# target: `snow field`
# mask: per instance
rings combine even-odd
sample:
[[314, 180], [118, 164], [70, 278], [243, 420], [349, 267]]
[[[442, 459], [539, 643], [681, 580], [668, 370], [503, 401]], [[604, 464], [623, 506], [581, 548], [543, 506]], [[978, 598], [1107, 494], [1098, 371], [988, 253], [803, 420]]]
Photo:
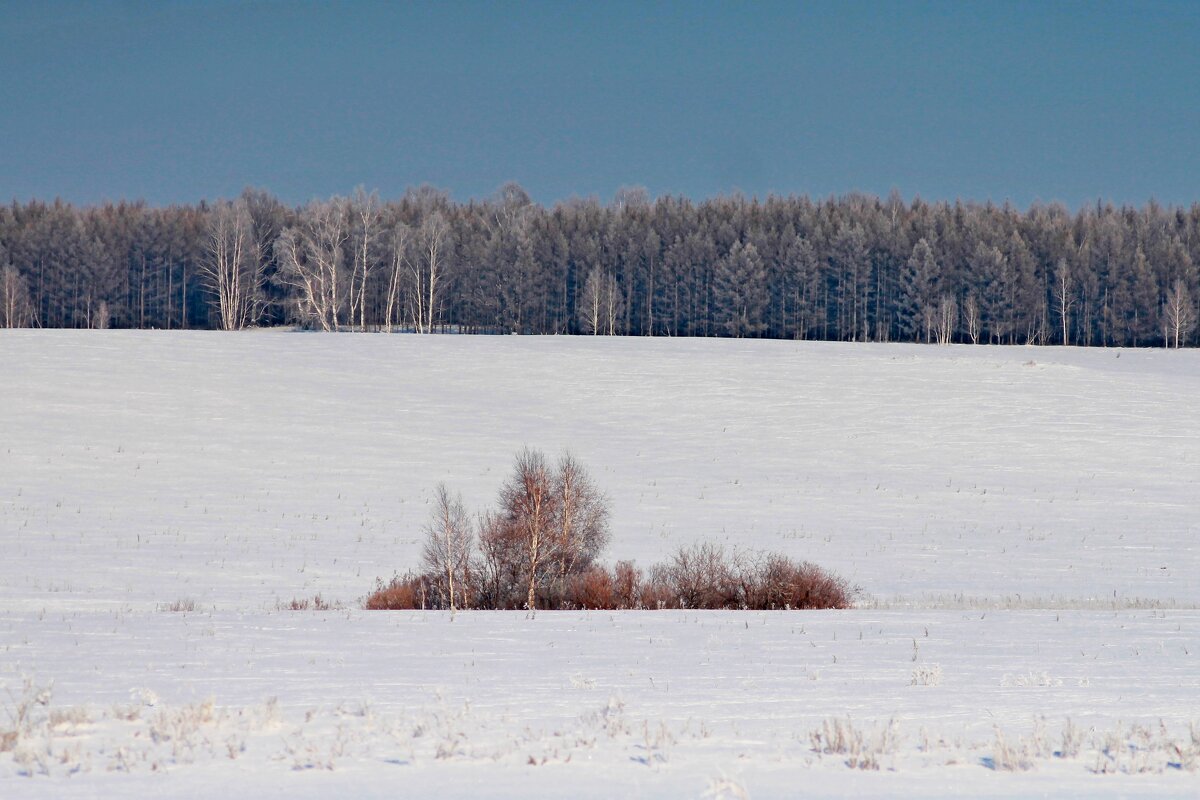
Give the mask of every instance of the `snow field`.
[[[783, 796], [804, 788], [846, 796], [1041, 794], [1194, 796], [1200, 788], [1189, 724], [1200, 723], [1200, 554], [1196, 496], [1200, 480], [1199, 354], [1175, 352], [624, 339], [39, 331], [0, 334], [0, 701], [9, 717], [26, 707], [24, 729], [0, 714], [0, 732], [23, 730], [0, 755], [0, 797], [210, 796], [230, 785], [265, 796], [385, 795], [526, 796], [531, 792], [579, 796]], [[376, 579], [415, 564], [432, 486], [443, 479], [478, 510], [490, 504], [516, 450], [527, 443], [553, 454], [569, 446], [613, 500], [612, 558], [649, 563], [696, 539], [781, 551], [839, 571], [865, 588], [863, 608], [848, 612], [739, 613], [369, 614], [354, 608]], [[346, 607], [324, 612], [279, 611], [279, 605], [317, 593]]]
[[454, 784], [486, 765], [501, 774], [549, 765], [571, 765], [580, 781], [646, 778], [673, 793], [699, 795], [719, 764], [754, 796], [787, 793], [786, 768], [838, 773], [849, 765], [921, 775], [949, 768], [978, 770], [992, 790], [1005, 791], [1007, 771], [1050, 773], [1073, 793], [1108, 773], [1153, 777], [1147, 788], [1195, 790], [1200, 744], [1184, 715], [1200, 692], [1194, 653], [1200, 615], [1190, 611], [1056, 612], [771, 612], [467, 613], [332, 612], [103, 614], [49, 614], [34, 627], [21, 616], [3, 618], [0, 636], [7, 658], [27, 674], [36, 674], [52, 695], [14, 757], [11, 774], [52, 777], [21, 785], [57, 791], [59, 780], [108, 782], [110, 774], [213, 772], [255, 764], [266, 787], [293, 771], [378, 772], [381, 782], [401, 768]]

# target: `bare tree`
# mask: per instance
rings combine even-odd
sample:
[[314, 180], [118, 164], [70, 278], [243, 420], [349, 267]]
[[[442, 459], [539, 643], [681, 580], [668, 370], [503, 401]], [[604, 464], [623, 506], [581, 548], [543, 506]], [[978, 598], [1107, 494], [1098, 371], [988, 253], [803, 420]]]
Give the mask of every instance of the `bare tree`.
[[952, 340], [958, 317], [958, 312], [956, 300], [952, 295], [944, 294], [940, 299], [934, 323], [935, 334], [938, 345], [948, 345]]
[[0, 327], [9, 328], [27, 327], [32, 321], [32, 307], [26, 281], [17, 269], [11, 265], [5, 265], [0, 271]]
[[441, 286], [445, 269], [445, 252], [451, 228], [441, 211], [435, 211], [424, 219], [417, 233], [418, 256], [409, 262], [411, 281], [410, 304], [410, 316], [413, 324], [418, 333], [432, 333], [437, 320]]
[[1177, 279], [1168, 293], [1165, 300], [1164, 313], [1168, 334], [1166, 344], [1179, 348], [1186, 342], [1196, 322], [1196, 312], [1186, 284], [1182, 279]]
[[406, 272], [409, 268], [409, 256], [408, 251], [411, 239], [411, 229], [405, 224], [401, 222], [392, 227], [390, 247], [390, 266], [385, 308], [385, 330], [390, 333], [397, 320], [397, 315], [400, 310], [402, 289], [405, 281]]
[[555, 488], [555, 482], [543, 454], [539, 451], [525, 448], [516, 457], [513, 474], [501, 490], [501, 514], [518, 535], [524, 557], [524, 576], [527, 582], [526, 609], [536, 609], [538, 587], [545, 583], [549, 567], [555, 563], [557, 541], [554, 528], [558, 498]]
[[302, 211], [298, 225], [284, 229], [276, 243], [276, 250], [283, 278], [296, 292], [297, 312], [302, 320], [313, 321], [327, 332], [340, 328], [342, 310], [346, 303], [348, 286], [352, 282], [344, 279], [344, 263], [343, 245], [348, 237], [347, 222], [347, 201], [334, 196], [329, 202], [313, 201]]
[[1075, 303], [1073, 295], [1070, 270], [1065, 259], [1060, 259], [1057, 263], [1054, 274], [1054, 296], [1056, 308], [1060, 317], [1062, 337], [1062, 345], [1070, 345], [1069, 334], [1070, 312]]
[[608, 520], [609, 511], [607, 498], [597, 489], [584, 467], [568, 452], [560, 457], [554, 477], [555, 513], [553, 524], [554, 545], [552, 549], [557, 563], [555, 580], [560, 594], [565, 590], [567, 577], [589, 569], [607, 544], [609, 539]]
[[973, 293], [968, 293], [963, 305], [963, 316], [969, 338], [972, 344], [978, 344], [980, 329], [980, 311], [978, 303]]
[[446, 599], [451, 611], [469, 606], [470, 567], [473, 539], [471, 523], [462, 501], [461, 495], [451, 495], [445, 484], [440, 484], [435, 488], [434, 508], [430, 522], [424, 528], [426, 536], [423, 552], [423, 565], [425, 572], [434, 579], [434, 584]]
[[615, 335], [624, 312], [624, 303], [615, 276], [594, 266], [589, 272], [578, 305], [579, 313], [584, 330], [595, 335], [602, 334]]
[[608, 335], [612, 336], [617, 334], [618, 324], [624, 313], [625, 304], [624, 299], [618, 287], [615, 275], [608, 274], [604, 286], [604, 304]]
[[253, 231], [251, 215], [245, 200], [240, 198], [234, 201], [223, 201], [215, 205], [209, 215], [205, 257], [200, 264], [200, 273], [205, 282], [217, 297], [221, 327], [225, 330], [240, 330], [255, 322], [262, 309], [262, 274], [257, 244]]
[[581, 325], [584, 331], [598, 336], [602, 331], [604, 325], [603, 274], [599, 268], [594, 265], [589, 272], [581, 295], [578, 304], [578, 310]]
[[353, 262], [349, 295], [350, 324], [354, 324], [356, 314], [360, 330], [366, 331], [366, 295], [370, 275], [378, 263], [378, 245], [382, 216], [382, 211], [377, 192], [367, 193], [360, 185], [348, 203], [353, 220]]

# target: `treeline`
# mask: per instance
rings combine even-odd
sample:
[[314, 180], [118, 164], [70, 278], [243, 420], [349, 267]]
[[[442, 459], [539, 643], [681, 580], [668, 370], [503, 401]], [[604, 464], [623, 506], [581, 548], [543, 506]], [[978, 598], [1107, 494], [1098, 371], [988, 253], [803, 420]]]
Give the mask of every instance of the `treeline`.
[[676, 196], [651, 200], [642, 189], [622, 190], [610, 204], [578, 199], [542, 208], [514, 183], [484, 201], [452, 202], [446, 193], [424, 186], [388, 203], [363, 191], [291, 209], [265, 191], [248, 190], [235, 200], [160, 208], [129, 202], [81, 208], [60, 202], [15, 202], [0, 210], [0, 326], [229, 329], [296, 324], [314, 328], [435, 332], [755, 337], [844, 340], [1152, 346], [1195, 345], [1200, 253], [1200, 205], [1184, 208], [1089, 206], [1073, 214], [1059, 205], [1036, 205], [1024, 212], [1007, 205], [925, 202], [857, 195], [815, 201], [805, 197], [721, 197], [697, 203]]

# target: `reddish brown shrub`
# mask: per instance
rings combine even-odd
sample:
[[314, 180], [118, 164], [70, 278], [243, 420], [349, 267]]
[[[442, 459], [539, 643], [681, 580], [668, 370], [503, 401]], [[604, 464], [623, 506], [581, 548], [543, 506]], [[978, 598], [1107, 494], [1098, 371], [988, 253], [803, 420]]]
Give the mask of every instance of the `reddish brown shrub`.
[[800, 562], [795, 567], [787, 586], [785, 607], [800, 609], [839, 609], [851, 607], [857, 591], [846, 579], [835, 575], [810, 562]]
[[651, 610], [655, 610], [681, 607], [677, 593], [664, 581], [663, 572], [660, 564], [651, 569], [649, 579], [643, 580], [638, 596], [638, 605], [633, 607]]
[[845, 579], [835, 575], [810, 562], [796, 562], [778, 553], [771, 553], [757, 560], [752, 572], [746, 580], [747, 590], [746, 604], [748, 608], [767, 609], [814, 609], [849, 608], [857, 591]]
[[592, 609], [614, 609], [618, 607], [613, 576], [604, 567], [592, 567], [584, 572], [570, 576], [563, 604], [565, 608]]
[[644, 607], [642, 598], [644, 581], [642, 571], [636, 567], [632, 561], [620, 561], [615, 566], [613, 572], [613, 591], [616, 608], [625, 609], [635, 609]]
[[427, 577], [409, 573], [403, 576], [396, 576], [386, 585], [380, 578], [376, 582], [376, 589], [363, 600], [363, 607], [367, 610], [396, 610], [428, 608], [430, 593]]
[[850, 607], [857, 590], [845, 580], [809, 562], [797, 562], [777, 553], [762, 554], [752, 551], [727, 553], [717, 545], [702, 543], [687, 547], [682, 547], [666, 562], [655, 567], [650, 581], [641, 592], [642, 603], [649, 608], [738, 609], [766, 610], [773, 609], [821, 609]]
[[731, 559], [727, 557], [723, 548], [712, 543], [706, 542], [679, 548], [668, 561], [655, 567], [653, 573], [653, 583], [667, 595], [666, 607], [702, 609], [738, 608], [742, 606], [739, 595], [738, 576]]

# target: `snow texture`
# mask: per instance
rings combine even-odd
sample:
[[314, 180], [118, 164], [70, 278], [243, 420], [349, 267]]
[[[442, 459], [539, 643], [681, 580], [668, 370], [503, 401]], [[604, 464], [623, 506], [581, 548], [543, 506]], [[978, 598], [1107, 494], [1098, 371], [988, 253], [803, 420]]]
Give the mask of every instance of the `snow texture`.
[[[653, 339], [37, 331], [0, 334], [0, 797], [418, 796], [773, 797], [808, 792], [844, 796], [1195, 796], [1200, 790], [1200, 519], [1199, 352], [966, 347]], [[694, 540], [779, 551], [839, 571], [865, 590], [859, 609], [846, 612], [365, 613], [357, 605], [376, 580], [415, 564], [434, 484], [444, 480], [476, 510], [489, 505], [522, 445], [575, 453], [613, 500], [613, 540], [608, 556], [647, 564]], [[289, 612], [280, 606], [319, 594], [340, 608]]]

